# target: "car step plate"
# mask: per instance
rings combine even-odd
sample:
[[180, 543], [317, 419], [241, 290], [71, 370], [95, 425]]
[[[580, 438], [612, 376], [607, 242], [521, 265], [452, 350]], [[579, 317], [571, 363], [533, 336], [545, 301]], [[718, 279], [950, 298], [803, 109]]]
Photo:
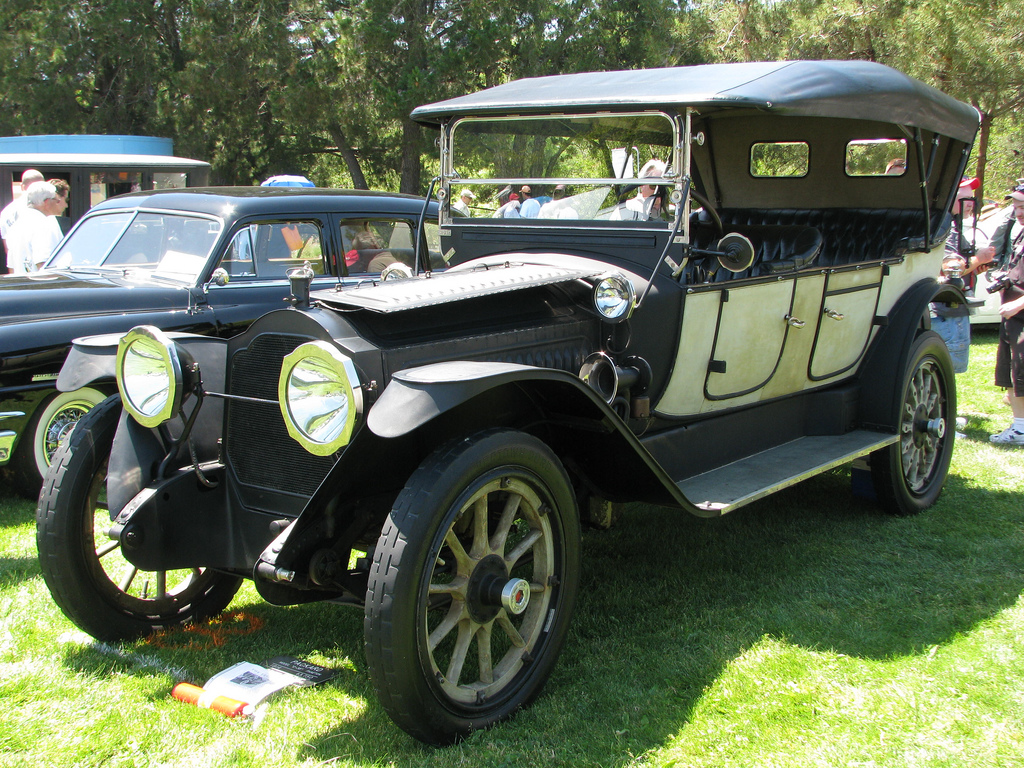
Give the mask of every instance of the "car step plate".
[[676, 487], [698, 508], [709, 513], [723, 514], [808, 478], [898, 441], [898, 435], [859, 430], [839, 436], [832, 435], [804, 437], [679, 482]]

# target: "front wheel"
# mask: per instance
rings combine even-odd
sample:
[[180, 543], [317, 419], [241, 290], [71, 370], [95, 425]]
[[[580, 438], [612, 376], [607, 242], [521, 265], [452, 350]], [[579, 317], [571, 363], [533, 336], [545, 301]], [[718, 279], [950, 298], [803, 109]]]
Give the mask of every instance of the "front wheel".
[[119, 543], [105, 535], [112, 524], [106, 502], [106, 466], [121, 411], [120, 397], [115, 394], [85, 415], [54, 456], [53, 463], [45, 478], [37, 509], [37, 544], [43, 577], [56, 603], [67, 617], [87, 633], [101, 640], [118, 641], [146, 635], [159, 628], [216, 615], [228, 605], [242, 580], [206, 569], [186, 569], [164, 572], [142, 572], [123, 557]]
[[876, 494], [885, 511], [900, 515], [915, 514], [932, 505], [938, 497], [946, 478], [952, 454], [956, 412], [955, 380], [948, 351], [938, 334], [930, 331], [918, 336], [913, 343], [903, 379], [898, 442], [871, 454], [870, 463]]
[[577, 507], [566, 472], [553, 452], [540, 440], [517, 431], [497, 430], [480, 433], [438, 450], [419, 467], [397, 499], [375, 548], [368, 586], [364, 624], [366, 653], [371, 676], [382, 704], [396, 724], [415, 737], [431, 744], [446, 745], [506, 718], [536, 697], [553, 667], [566, 636], [579, 582], [580, 533]]

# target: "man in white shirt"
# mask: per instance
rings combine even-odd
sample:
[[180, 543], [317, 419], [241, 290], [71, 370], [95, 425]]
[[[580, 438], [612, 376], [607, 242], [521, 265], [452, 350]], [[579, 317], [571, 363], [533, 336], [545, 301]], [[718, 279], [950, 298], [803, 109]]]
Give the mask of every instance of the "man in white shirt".
[[8, 270], [16, 274], [38, 271], [49, 257], [62, 238], [61, 230], [56, 218], [64, 209], [65, 204], [53, 184], [43, 181], [32, 183], [24, 196], [28, 205], [20, 212], [8, 235]]
[[[612, 212], [609, 218], [613, 220], [625, 220], [644, 221], [660, 218], [662, 196], [657, 185], [651, 184], [641, 184], [637, 190], [636, 196], [618, 205]], [[667, 163], [657, 159], [652, 159], [645, 164], [640, 173], [640, 179], [664, 176], [667, 170]]]
[[[10, 230], [16, 221], [18, 216], [25, 208], [27, 204], [26, 192], [33, 183], [45, 180], [40, 170], [28, 169], [22, 173], [21, 192], [14, 200], [0, 211], [0, 237], [3, 241], [5, 252], [9, 254], [10, 250], [8, 239]], [[8, 265], [11, 266], [11, 262], [8, 257]]]
[[476, 196], [469, 188], [465, 188], [461, 191], [459, 200], [452, 204], [452, 208], [462, 213], [466, 216], [470, 216], [471, 215], [469, 206], [474, 202]]

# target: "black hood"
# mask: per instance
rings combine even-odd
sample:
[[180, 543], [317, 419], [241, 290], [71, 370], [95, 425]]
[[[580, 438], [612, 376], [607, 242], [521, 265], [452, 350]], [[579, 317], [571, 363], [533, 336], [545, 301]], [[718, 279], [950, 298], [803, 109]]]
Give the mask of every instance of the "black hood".
[[126, 278], [120, 273], [98, 274], [84, 271], [62, 272], [41, 272], [0, 277], [0, 326], [52, 319], [138, 311], [159, 307], [188, 306], [188, 288], [184, 283], [160, 282], [149, 279], [142, 280]]

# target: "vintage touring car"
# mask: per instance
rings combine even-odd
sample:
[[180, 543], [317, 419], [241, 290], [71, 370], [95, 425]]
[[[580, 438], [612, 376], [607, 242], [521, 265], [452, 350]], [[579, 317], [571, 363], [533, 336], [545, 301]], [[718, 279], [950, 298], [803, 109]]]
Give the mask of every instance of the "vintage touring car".
[[[566, 75], [523, 80], [414, 110], [413, 118], [440, 131], [439, 220], [446, 271], [395, 279], [309, 292], [309, 271], [292, 272], [294, 306], [269, 313], [233, 339], [203, 338], [138, 326], [122, 338], [78, 341], [57, 383], [69, 391], [114, 372], [120, 392], [84, 418], [58, 453], [39, 500], [38, 543], [46, 583], [65, 614], [95, 637], [116, 641], [225, 608], [243, 577], [274, 605], [327, 599], [364, 608], [366, 660], [382, 705], [399, 726], [423, 741], [444, 745], [508, 717], [539, 694], [566, 638], [579, 584], [581, 520], [606, 524], [617, 503], [638, 500], [715, 517], [820, 472], [854, 461], [868, 466], [879, 504], [900, 515], [932, 505], [946, 478], [952, 448], [955, 389], [947, 349], [929, 326], [929, 303], [965, 299], [938, 278], [951, 204], [978, 126], [977, 111], [889, 68], [865, 62], [776, 62]], [[452, 218], [449, 204], [467, 188], [475, 199], [471, 218]]]

